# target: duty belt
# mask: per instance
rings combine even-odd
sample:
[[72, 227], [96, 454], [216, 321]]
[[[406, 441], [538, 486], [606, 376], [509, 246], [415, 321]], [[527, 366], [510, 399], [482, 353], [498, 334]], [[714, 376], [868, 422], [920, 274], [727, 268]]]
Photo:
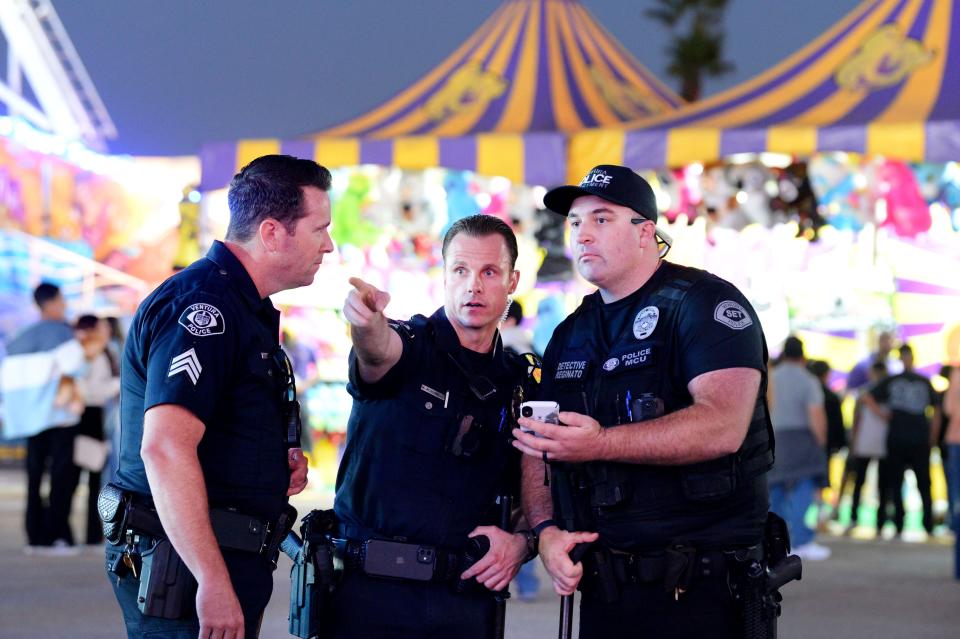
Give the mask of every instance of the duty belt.
[[[433, 545], [410, 544], [401, 544], [407, 546], [414, 552], [428, 552], [432, 559], [432, 575], [429, 580], [435, 582], [457, 582], [462, 571], [465, 555], [462, 551], [438, 548]], [[366, 556], [367, 540], [332, 538], [330, 539], [346, 568], [364, 571]], [[402, 575], [398, 579], [406, 579]], [[423, 580], [410, 578], [412, 580]]]
[[[277, 522], [265, 521], [256, 517], [245, 515], [231, 509], [214, 508], [209, 511], [211, 525], [218, 545], [224, 548], [273, 556], [279, 545], [289, 529], [289, 514], [285, 512]], [[157, 537], [167, 537], [158, 514], [146, 498], [139, 496], [131, 497], [120, 522], [124, 530], [128, 529], [142, 536]]]
[[631, 553], [608, 548], [602, 548], [589, 552], [585, 558], [585, 577], [583, 583], [586, 592], [597, 591], [606, 598], [610, 596], [617, 586], [628, 584], [663, 583], [666, 591], [677, 597], [687, 590], [696, 579], [724, 577], [730, 572], [732, 565], [755, 559], [762, 560], [763, 554], [762, 545], [758, 544], [747, 548], [724, 550], [698, 550], [689, 546], [675, 545], [661, 551]]

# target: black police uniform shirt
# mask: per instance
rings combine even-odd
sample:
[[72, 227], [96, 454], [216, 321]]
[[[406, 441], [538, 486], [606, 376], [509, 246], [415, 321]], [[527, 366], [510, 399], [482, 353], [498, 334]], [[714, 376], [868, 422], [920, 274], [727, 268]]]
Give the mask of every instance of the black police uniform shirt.
[[888, 446], [924, 447], [929, 445], [930, 423], [926, 415], [927, 408], [935, 404], [937, 400], [935, 391], [929, 379], [913, 371], [905, 371], [879, 381], [870, 391], [878, 403], [887, 405], [891, 412], [889, 423]]
[[[687, 384], [699, 375], [722, 369], [744, 367], [765, 371], [765, 344], [758, 318], [745, 297], [731, 284], [705, 271], [662, 262], [651, 278], [638, 290], [617, 302], [604, 304], [599, 291], [584, 298], [582, 306], [558, 326], [546, 350], [537, 398], [559, 402], [561, 410], [591, 415], [605, 428], [642, 421], [663, 413], [671, 413], [693, 404]], [[681, 466], [623, 465], [633, 478], [634, 494], [624, 503], [609, 507], [594, 507], [593, 522], [603, 544], [625, 550], [656, 550], [681, 540], [699, 547], [750, 545], [759, 541], [769, 504], [765, 476], [743, 483], [728, 498], [697, 501], [686, 499], [681, 486]], [[694, 282], [681, 298], [675, 289], [664, 289], [668, 282], [679, 280]], [[679, 306], [666, 305], [664, 295], [678, 299]], [[758, 411], [763, 410], [763, 397], [757, 397]]]
[[261, 299], [254, 283], [238, 259], [221, 242], [215, 242], [206, 256], [167, 280], [143, 301], [133, 319], [121, 362], [121, 445], [117, 482], [121, 487], [143, 494], [151, 493], [140, 454], [145, 410], [167, 403], [184, 407], [204, 423], [205, 430], [197, 450], [211, 507], [232, 507], [245, 514], [273, 520], [285, 506], [289, 478], [282, 410], [283, 375], [273, 359], [279, 348], [279, 313], [268, 299]]
[[[380, 538], [395, 539], [456, 549], [465, 545], [468, 533], [480, 524], [496, 524], [494, 501], [506, 485], [517, 482], [520, 454], [508, 443], [513, 421], [510, 403], [527, 370], [520, 357], [504, 352], [499, 337], [491, 353], [479, 353], [463, 348], [442, 307], [429, 318], [417, 314], [406, 322], [390, 322], [404, 344], [400, 359], [383, 378], [372, 384], [361, 380], [355, 353], [351, 352], [348, 390], [354, 399], [348, 426], [347, 441], [336, 484], [335, 509], [346, 536], [355, 539]], [[470, 388], [467, 375], [488, 379], [497, 391], [482, 402]], [[482, 395], [487, 384], [482, 380], [472, 384]]]

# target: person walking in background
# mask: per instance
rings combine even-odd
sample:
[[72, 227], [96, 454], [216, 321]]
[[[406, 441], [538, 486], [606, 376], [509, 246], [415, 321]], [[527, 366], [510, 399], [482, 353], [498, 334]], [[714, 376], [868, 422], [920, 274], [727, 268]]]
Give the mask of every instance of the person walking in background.
[[792, 335], [786, 339], [779, 364], [773, 370], [772, 377], [776, 392], [771, 414], [777, 445], [775, 463], [769, 474], [771, 510], [782, 516], [787, 523], [794, 552], [803, 559], [814, 561], [827, 559], [831, 552], [829, 548], [814, 542], [814, 532], [804, 523], [805, 516], [826, 476], [826, 418], [823, 393], [820, 383], [805, 367], [803, 342]]
[[[104, 425], [105, 437], [110, 443], [107, 461], [101, 475], [101, 482], [114, 482], [119, 461], [120, 436], [119, 395], [104, 406]], [[119, 318], [110, 316], [104, 319], [108, 328], [109, 336], [105, 352], [115, 364], [118, 376], [120, 366], [121, 356], [124, 346], [125, 332], [120, 323]]]
[[[932, 424], [933, 432], [937, 434], [936, 445], [940, 452], [940, 457], [945, 475], [949, 462], [950, 448], [946, 442], [951, 417], [945, 406], [945, 399], [948, 392], [954, 368], [950, 365], [943, 365], [940, 369], [938, 375], [947, 382], [947, 386], [940, 390], [936, 390], [936, 401], [934, 415], [934, 420]], [[948, 483], [947, 488], [947, 509], [943, 523], [952, 529], [950, 514], [953, 510], [955, 500], [957, 496], [954, 491], [951, 491]]]
[[847, 435], [841, 407], [841, 401], [839, 395], [832, 390], [828, 384], [831, 368], [827, 361], [820, 360], [811, 360], [808, 364], [808, 369], [817, 379], [820, 384], [823, 393], [826, 422], [826, 445], [825, 450], [828, 457], [837, 454], [847, 447]]
[[[8, 343], [0, 374], [3, 403], [4, 436], [8, 439], [26, 437], [27, 500], [25, 518], [28, 553], [55, 554], [71, 554], [76, 552], [69, 524], [69, 516], [76, 479], [76, 467], [73, 462], [73, 445], [79, 414], [74, 376], [82, 372], [85, 364], [83, 350], [66, 321], [66, 302], [58, 286], [42, 282], [32, 294], [40, 312], [40, 320], [22, 330]], [[41, 486], [49, 464], [49, 492], [46, 500], [41, 496]]]
[[[829, 364], [822, 360], [810, 360], [807, 365], [808, 370], [816, 377], [820, 384], [824, 399], [824, 406], [826, 421], [826, 474], [828, 486], [830, 482], [830, 462], [833, 456], [840, 453], [847, 448], [847, 436], [841, 406], [841, 399], [828, 385], [831, 369]], [[835, 491], [836, 497], [830, 513], [818, 502], [818, 528], [826, 523], [827, 517], [836, 521], [839, 510], [839, 496], [842, 491], [842, 477], [840, 484]]]
[[[907, 468], [913, 469], [923, 506], [923, 525], [928, 534], [933, 534], [933, 520], [929, 465], [930, 449], [936, 438], [926, 414], [927, 410], [936, 404], [935, 392], [929, 379], [913, 371], [913, 353], [910, 345], [904, 344], [899, 349], [904, 372], [883, 379], [863, 397], [864, 404], [877, 415], [889, 421], [887, 443], [887, 472], [882, 473], [880, 480], [883, 485], [881, 491], [893, 501], [897, 538], [901, 535], [904, 525], [904, 511], [902, 491], [902, 481]], [[877, 533], [879, 537], [887, 517], [886, 503], [881, 502], [877, 516]]]
[[[76, 339], [84, 346], [88, 365], [84, 374], [77, 379], [78, 390], [85, 406], [79, 421], [74, 459], [88, 475], [88, 488], [85, 530], [85, 543], [89, 545], [99, 544], [102, 540], [102, 528], [97, 509], [97, 502], [101, 484], [101, 475], [107, 455], [108, 444], [104, 443], [104, 407], [120, 393], [119, 363], [107, 349], [112, 330], [108, 322], [93, 315], [83, 315], [76, 321], [75, 328]], [[86, 460], [81, 453], [81, 442], [92, 449]]]
[[[508, 305], [505, 318], [501, 323], [500, 334], [504, 349], [519, 355], [533, 352], [532, 339], [530, 332], [521, 326], [524, 314], [522, 305], [513, 299]], [[514, 580], [518, 600], [527, 602], [536, 600], [540, 587], [540, 580], [537, 574], [537, 562], [529, 561], [521, 566]]]
[[[872, 411], [864, 407], [862, 396], [887, 376], [887, 365], [882, 362], [874, 362], [870, 369], [870, 382], [857, 399], [854, 412], [850, 451], [844, 471], [844, 479], [841, 483], [838, 504], [845, 488], [852, 479], [853, 485], [850, 520], [846, 533], [851, 532], [857, 525], [860, 500], [863, 487], [870, 462], [875, 459], [881, 469], [880, 475], [886, 474], [886, 445], [888, 429], [887, 421]], [[881, 504], [888, 496], [878, 483], [877, 492]]]
[[885, 365], [888, 374], [902, 373], [902, 365], [900, 361], [892, 358], [891, 354], [895, 344], [895, 335], [889, 331], [883, 331], [877, 337], [877, 349], [855, 365], [848, 374], [846, 386], [847, 393], [860, 389], [869, 383], [869, 369], [874, 362], [881, 362]]
[[944, 444], [948, 450], [946, 473], [948, 490], [952, 496], [950, 515], [950, 524], [955, 536], [954, 551], [954, 578], [960, 580], [960, 518], [960, 366], [953, 366], [950, 375], [950, 383], [944, 395], [943, 413], [950, 418], [946, 421], [946, 433], [944, 437]]

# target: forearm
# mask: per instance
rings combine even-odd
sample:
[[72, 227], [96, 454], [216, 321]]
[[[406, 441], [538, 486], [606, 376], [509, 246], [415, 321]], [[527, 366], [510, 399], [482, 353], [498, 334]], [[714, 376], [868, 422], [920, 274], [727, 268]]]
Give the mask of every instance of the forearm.
[[868, 410], [869, 410], [882, 419], [887, 420], [890, 418], [890, 410], [882, 406], [881, 406], [871, 394], [868, 392], [862, 395], [863, 406]]
[[143, 454], [144, 464], [156, 508], [166, 533], [174, 547], [198, 582], [230, 578], [210, 523], [208, 503], [203, 475], [195, 451], [191, 454], [176, 449], [159, 447]]
[[553, 505], [549, 487], [544, 485], [544, 461], [535, 458], [524, 456], [522, 460], [522, 479], [521, 490], [524, 515], [531, 529], [546, 519], [553, 519]]
[[403, 349], [402, 342], [398, 334], [391, 328], [382, 313], [376, 313], [366, 326], [351, 325], [351, 336], [361, 377], [369, 384], [380, 380], [399, 360]]
[[696, 404], [653, 420], [603, 429], [599, 459], [609, 461], [638, 464], [669, 465], [683, 465], [714, 459], [736, 452], [745, 437], [749, 422], [748, 417], [734, 418], [718, 413], [713, 407]]
[[352, 324], [350, 330], [351, 339], [358, 358], [364, 363], [374, 366], [382, 363], [388, 357], [391, 335], [395, 333], [389, 326], [387, 319], [381, 312], [372, 316], [366, 326]]

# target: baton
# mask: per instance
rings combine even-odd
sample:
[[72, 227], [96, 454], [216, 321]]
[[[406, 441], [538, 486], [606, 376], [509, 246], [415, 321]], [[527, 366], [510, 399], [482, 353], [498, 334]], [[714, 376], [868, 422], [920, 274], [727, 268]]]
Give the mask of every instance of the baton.
[[[574, 594], [561, 596], [561, 603], [559, 625], [559, 639], [571, 639], [572, 635], [573, 609]], [[575, 564], [581, 561], [583, 557], [589, 549], [590, 543], [578, 543], [570, 553], [571, 561]]]
[[[505, 635], [506, 599], [510, 597], [508, 588], [502, 591], [496, 592], [494, 596], [496, 603], [493, 630], [493, 635], [494, 639], [504, 639]], [[499, 496], [500, 508], [500, 528], [505, 531], [508, 531], [510, 527], [512, 511], [512, 496], [508, 494]]]

